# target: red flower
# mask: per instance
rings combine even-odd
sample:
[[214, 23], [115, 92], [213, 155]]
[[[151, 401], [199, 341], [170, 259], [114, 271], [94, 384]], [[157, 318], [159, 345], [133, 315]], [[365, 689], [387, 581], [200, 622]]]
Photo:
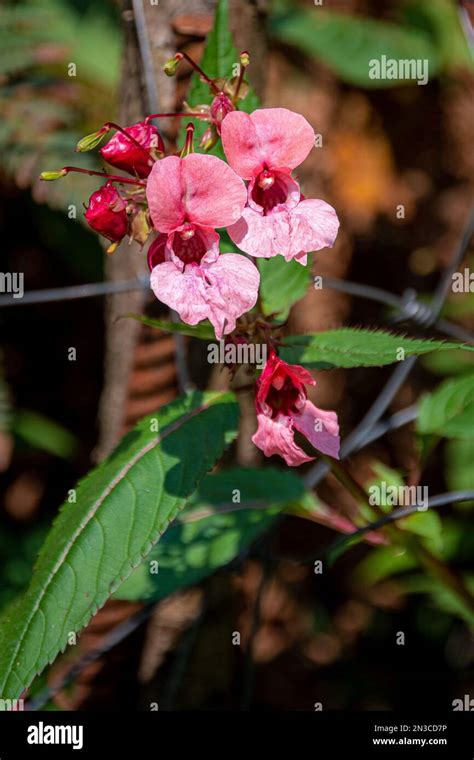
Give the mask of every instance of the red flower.
[[263, 371], [257, 382], [256, 401], [258, 428], [252, 439], [256, 446], [260, 448], [266, 456], [279, 455], [292, 467], [313, 460], [294, 441], [294, 428], [302, 433], [316, 449], [335, 458], [339, 458], [339, 429], [336, 412], [318, 409], [308, 400], [305, 385], [316, 385], [315, 381], [307, 370], [300, 366], [287, 364], [272, 351]]
[[140, 122], [124, 129], [133, 140], [128, 139], [123, 132], [117, 132], [107, 144], [100, 151], [101, 155], [109, 164], [141, 178], [148, 177], [155, 159], [150, 153], [151, 149], [156, 148], [159, 152], [164, 152], [164, 145], [158, 130], [154, 125], [144, 122]]
[[125, 236], [128, 226], [128, 219], [126, 209], [126, 204], [112, 183], [107, 183], [91, 195], [89, 201], [89, 205], [85, 213], [85, 217], [90, 227], [113, 242], [118, 242]]

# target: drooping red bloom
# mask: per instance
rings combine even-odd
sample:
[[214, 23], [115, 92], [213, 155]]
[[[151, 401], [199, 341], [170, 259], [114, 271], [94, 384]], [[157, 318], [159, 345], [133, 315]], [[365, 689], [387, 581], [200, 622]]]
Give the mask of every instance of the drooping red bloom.
[[[124, 129], [134, 140], [127, 139], [126, 135], [118, 131], [100, 151], [101, 155], [109, 164], [141, 178], [147, 178], [155, 161], [150, 152], [153, 148], [164, 153], [164, 144], [156, 126], [150, 123], [140, 122]], [[142, 149], [136, 145], [137, 141]]]
[[339, 458], [339, 427], [336, 412], [321, 410], [308, 400], [305, 385], [313, 385], [317, 384], [309, 372], [299, 365], [291, 365], [281, 360], [273, 350], [257, 383], [256, 392], [256, 403], [258, 428], [252, 439], [256, 446], [261, 449], [266, 456], [277, 454], [283, 458], [289, 466], [296, 466], [314, 459], [294, 443], [294, 430], [301, 432], [316, 449], [335, 458]]
[[85, 213], [85, 217], [88, 224], [94, 230], [113, 242], [118, 242], [125, 236], [128, 226], [128, 220], [125, 201], [120, 195], [114, 185], [109, 182], [100, 188], [90, 196], [89, 205]]

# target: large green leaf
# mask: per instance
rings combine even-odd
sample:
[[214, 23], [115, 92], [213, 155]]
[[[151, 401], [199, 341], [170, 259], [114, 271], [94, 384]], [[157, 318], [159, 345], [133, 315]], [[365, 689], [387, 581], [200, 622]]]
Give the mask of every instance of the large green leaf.
[[196, 583], [230, 562], [247, 549], [254, 540], [271, 526], [282, 507], [300, 500], [305, 492], [302, 480], [291, 470], [261, 469], [233, 469], [205, 477], [181, 514], [179, 521], [169, 529], [147, 559], [128, 579], [115, 594], [117, 598], [135, 600], [161, 599], [179, 589]]
[[28, 590], [14, 607], [8, 609], [1, 622], [0, 693], [4, 698], [17, 698], [39, 672], [65, 648], [70, 632], [80, 631], [108, 598], [143, 560], [178, 513], [203, 476], [214, 464], [236, 434], [239, 408], [233, 394], [203, 393], [196, 392], [169, 404], [153, 416], [145, 418], [121, 442], [111, 455], [78, 485], [75, 503], [65, 503], [42, 549]]
[[457, 438], [470, 439], [474, 438], [474, 373], [445, 381], [432, 393], [425, 396], [420, 405], [418, 421], [418, 431], [423, 434], [434, 434], [450, 438]]
[[440, 65], [440, 57], [435, 44], [428, 34], [419, 29], [342, 13], [327, 12], [318, 8], [311, 10], [294, 10], [282, 17], [276, 18], [272, 26], [272, 32], [277, 38], [302, 50], [305, 54], [318, 57], [338, 74], [344, 81], [363, 87], [391, 87], [403, 84], [414, 84], [414, 80], [371, 79], [369, 75], [371, 59], [381, 60], [382, 55], [387, 59], [404, 60], [427, 60], [430, 78], [438, 72]]
[[311, 254], [306, 267], [293, 260], [287, 263], [282, 255], [268, 259], [258, 258], [257, 262], [261, 277], [261, 284], [260, 291], [263, 309], [266, 314], [278, 313], [280, 319], [286, 319], [292, 305], [305, 295], [311, 280]]
[[413, 339], [387, 332], [350, 328], [343, 328], [324, 332], [288, 337], [279, 352], [282, 359], [291, 363], [295, 363], [318, 369], [330, 369], [335, 367], [381, 366], [396, 362], [413, 355], [420, 355], [434, 351], [458, 348], [474, 351], [473, 347], [460, 344], [433, 340]]

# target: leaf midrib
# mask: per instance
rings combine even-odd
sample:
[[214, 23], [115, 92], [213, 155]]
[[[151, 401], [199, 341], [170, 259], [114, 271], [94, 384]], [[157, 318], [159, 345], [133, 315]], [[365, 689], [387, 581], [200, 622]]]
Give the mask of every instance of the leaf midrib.
[[10, 664], [4, 675], [3, 684], [6, 685], [12, 672], [14, 662], [22, 645], [31, 622], [38, 611], [49, 587], [60, 569], [64, 564], [77, 539], [82, 533], [110, 494], [138, 461], [150, 451], [161, 443], [172, 433], [181, 427], [198, 414], [209, 407], [216, 399], [211, 402], [205, 403], [169, 425], [163, 433], [150, 441], [137, 452], [135, 456], [131, 458], [105, 489], [99, 498], [94, 503], [92, 508], [81, 523], [71, 539], [65, 547], [60, 557], [50, 573], [28, 618], [17, 641], [16, 647], [10, 658]]

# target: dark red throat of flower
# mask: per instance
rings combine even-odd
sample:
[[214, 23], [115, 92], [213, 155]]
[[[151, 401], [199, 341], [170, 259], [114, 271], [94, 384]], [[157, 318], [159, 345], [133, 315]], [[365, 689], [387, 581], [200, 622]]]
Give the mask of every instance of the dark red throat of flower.
[[288, 187], [283, 177], [280, 177], [278, 173], [267, 170], [263, 170], [256, 178], [251, 194], [254, 202], [263, 208], [265, 214], [269, 212], [276, 206], [285, 203], [288, 197]]
[[173, 248], [174, 252], [181, 260], [185, 265], [192, 264], [199, 264], [207, 250], [206, 244], [203, 236], [200, 231], [190, 226], [190, 227], [179, 232], [175, 232], [173, 238]]
[[274, 418], [279, 414], [287, 415], [300, 411], [302, 399], [306, 399], [306, 391], [303, 385], [296, 385], [291, 378], [286, 376], [282, 386], [279, 390], [274, 384], [276, 378], [275, 377], [265, 400], [272, 410], [272, 417]]

